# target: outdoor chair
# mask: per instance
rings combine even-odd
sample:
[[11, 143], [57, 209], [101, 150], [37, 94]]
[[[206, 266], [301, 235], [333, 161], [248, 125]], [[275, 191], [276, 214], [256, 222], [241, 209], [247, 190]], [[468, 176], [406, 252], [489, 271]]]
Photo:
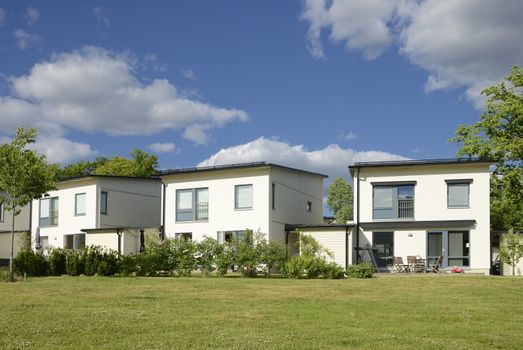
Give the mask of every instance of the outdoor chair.
[[393, 265], [397, 273], [405, 273], [410, 271], [410, 268], [408, 264], [404, 264], [402, 257], [398, 257], [394, 256], [393, 259]]
[[439, 273], [439, 268], [442, 262], [443, 256], [439, 256], [439, 257], [433, 260], [432, 264], [430, 264], [428, 270], [426, 271], [430, 272]]
[[422, 261], [415, 256], [407, 256], [407, 262], [409, 266], [411, 272], [423, 272], [425, 268], [424, 263], [419, 262]]

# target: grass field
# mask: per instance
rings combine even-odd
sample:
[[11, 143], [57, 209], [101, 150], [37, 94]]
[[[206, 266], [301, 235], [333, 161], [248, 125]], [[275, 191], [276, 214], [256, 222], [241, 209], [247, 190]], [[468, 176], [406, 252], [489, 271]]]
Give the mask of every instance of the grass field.
[[362, 280], [308, 280], [219, 278], [134, 278], [66, 277], [33, 278], [26, 282], [0, 283], [0, 349], [81, 349], [85, 348], [108, 349], [203, 349], [339, 349], [346, 348], [381, 349], [523, 349], [523, 278], [468, 276], [393, 276]]

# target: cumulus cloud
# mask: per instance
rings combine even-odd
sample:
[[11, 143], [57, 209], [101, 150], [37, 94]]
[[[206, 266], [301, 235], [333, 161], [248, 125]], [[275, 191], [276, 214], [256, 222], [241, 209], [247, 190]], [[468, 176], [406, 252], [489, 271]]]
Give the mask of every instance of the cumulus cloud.
[[27, 21], [27, 23], [30, 27], [31, 26], [37, 22], [40, 16], [39, 11], [39, 10], [31, 6], [29, 6], [26, 10], [24, 17]]
[[38, 138], [34, 148], [39, 152], [46, 155], [47, 160], [52, 163], [61, 163], [63, 164], [75, 161], [79, 159], [88, 159], [98, 155], [98, 152], [92, 149], [90, 145], [83, 143], [75, 142], [62, 137], [48, 136], [43, 136]]
[[37, 35], [30, 33], [20, 29], [16, 29], [14, 33], [15, 40], [16, 38], [17, 45], [20, 49], [25, 50], [31, 47], [32, 46], [36, 45], [41, 41], [41, 37]]
[[69, 129], [87, 132], [102, 132], [112, 135], [149, 135], [169, 130], [178, 130], [188, 139], [198, 144], [206, 143], [213, 129], [221, 127], [231, 122], [248, 120], [248, 114], [242, 110], [221, 108], [199, 101], [192, 100], [179, 92], [175, 86], [165, 79], [156, 79], [144, 85], [136, 75], [133, 63], [124, 55], [119, 55], [96, 47], [86, 47], [79, 51], [52, 55], [50, 60], [35, 64], [27, 75], [8, 78], [12, 95], [0, 97], [0, 133], [12, 132], [18, 125], [37, 126], [42, 134], [63, 137]]
[[369, 150], [371, 151], [357, 151], [347, 148], [342, 148], [336, 144], [329, 145], [322, 149], [313, 150], [309, 150], [303, 145], [292, 145], [286, 142], [271, 138], [261, 137], [253, 141], [244, 144], [222, 149], [207, 159], [199, 163], [198, 166], [207, 166], [229, 164], [246, 162], [267, 161], [273, 163], [312, 171], [325, 174], [329, 176], [330, 180], [326, 181], [326, 185], [335, 178], [339, 176], [347, 178], [349, 176], [347, 167], [355, 162], [393, 160], [397, 160], [408, 159], [402, 156], [381, 151]]
[[175, 149], [175, 147], [174, 143], [154, 143], [150, 145], [149, 144], [148, 148], [157, 153], [169, 153], [174, 151]]
[[0, 26], [5, 25], [7, 21], [7, 13], [4, 9], [0, 8]]
[[467, 96], [478, 108], [482, 108], [481, 89], [499, 81], [509, 70], [512, 65], [523, 65], [523, 46], [520, 41], [523, 36], [523, 22], [519, 16], [523, 11], [523, 2], [516, 0], [507, 0], [501, 5], [495, 1], [485, 0], [371, 0], [367, 1], [347, 0], [334, 0], [330, 2], [323, 0], [306, 0], [301, 17], [310, 23], [307, 35], [311, 55], [316, 58], [324, 56], [321, 39], [322, 30], [330, 31], [329, 37], [332, 41], [341, 42], [350, 50], [361, 52], [366, 59], [376, 59], [392, 44], [412, 63], [426, 70], [429, 74], [425, 87], [425, 91], [465, 87]]

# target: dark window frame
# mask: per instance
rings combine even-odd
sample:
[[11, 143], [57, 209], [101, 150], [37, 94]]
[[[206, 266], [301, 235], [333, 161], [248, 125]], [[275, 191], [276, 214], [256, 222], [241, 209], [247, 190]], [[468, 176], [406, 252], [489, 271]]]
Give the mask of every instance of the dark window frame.
[[100, 196], [100, 214], [104, 215], [108, 215], [108, 191], [101, 191]]
[[[445, 180], [445, 181], [447, 185], [447, 208], [450, 209], [466, 209], [470, 208], [470, 186], [473, 180], [469, 179], [463, 179], [461, 180]], [[467, 203], [465, 204], [450, 205], [450, 188], [453, 186], [467, 186]]]
[[[197, 188], [190, 188], [176, 189], [175, 194], [175, 222], [208, 222], [209, 218], [209, 187], [199, 187]], [[185, 192], [186, 193], [191, 193], [191, 208], [187, 208], [179, 209], [179, 202], [180, 194]], [[199, 202], [199, 196], [198, 194], [202, 191], [207, 191], [207, 202]], [[206, 204], [206, 210], [204, 211], [200, 211], [199, 206], [202, 204]], [[201, 215], [202, 212], [204, 213], [206, 212], [206, 215]]]
[[[416, 181], [400, 181], [396, 182], [372, 182], [372, 214], [373, 220], [401, 220], [405, 219], [410, 220], [415, 219], [415, 213]], [[387, 207], [375, 206], [375, 195], [376, 189], [391, 189], [391, 206]], [[406, 198], [400, 198], [400, 187], [412, 187], [412, 199]], [[401, 208], [400, 201], [412, 202], [410, 203], [411, 208]], [[411, 214], [400, 215], [400, 211], [404, 213], [413, 213]]]
[[[49, 227], [58, 226], [59, 222], [59, 199], [58, 195], [53, 197], [40, 198], [39, 203], [39, 227]], [[42, 218], [42, 211], [41, 209], [43, 201], [49, 201], [48, 205], [49, 209], [46, 216]]]

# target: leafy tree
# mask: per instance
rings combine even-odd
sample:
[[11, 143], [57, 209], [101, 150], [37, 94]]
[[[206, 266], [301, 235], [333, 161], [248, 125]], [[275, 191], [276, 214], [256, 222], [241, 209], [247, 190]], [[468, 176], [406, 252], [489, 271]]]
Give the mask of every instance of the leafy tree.
[[327, 203], [330, 209], [335, 216], [335, 222], [342, 224], [352, 219], [353, 215], [353, 194], [351, 186], [342, 178], [338, 177], [333, 181], [329, 187], [328, 192], [328, 196]]
[[516, 233], [515, 234], [511, 228], [508, 233], [504, 234], [503, 239], [500, 246], [500, 258], [503, 263], [508, 264], [512, 266], [512, 275], [515, 275], [515, 267], [523, 256], [523, 244], [520, 235]]
[[481, 116], [479, 121], [472, 125], [460, 125], [456, 132], [456, 136], [449, 141], [458, 144], [462, 147], [457, 151], [456, 156], [473, 156], [494, 161], [496, 165], [491, 178], [491, 227], [500, 229], [519, 228], [523, 227], [523, 70], [515, 65], [510, 72], [498, 85], [487, 88], [481, 92], [487, 97], [485, 112]]
[[106, 163], [109, 159], [102, 157], [98, 157], [93, 161], [80, 161], [76, 163], [68, 164], [58, 171], [59, 178], [69, 178], [93, 174], [96, 169]]
[[10, 279], [13, 280], [13, 251], [14, 239], [15, 217], [20, 214], [21, 208], [27, 205], [34, 199], [39, 199], [44, 194], [50, 190], [54, 189], [55, 183], [55, 174], [52, 168], [47, 163], [44, 155], [40, 155], [36, 151], [28, 149], [27, 146], [32, 144], [36, 141], [37, 131], [32, 128], [27, 129], [19, 128], [16, 133], [16, 137], [9, 143], [0, 145], [0, 188], [4, 191], [0, 196], [0, 200], [4, 205], [5, 209], [11, 213], [12, 217], [10, 259], [10, 265], [9, 269]]

